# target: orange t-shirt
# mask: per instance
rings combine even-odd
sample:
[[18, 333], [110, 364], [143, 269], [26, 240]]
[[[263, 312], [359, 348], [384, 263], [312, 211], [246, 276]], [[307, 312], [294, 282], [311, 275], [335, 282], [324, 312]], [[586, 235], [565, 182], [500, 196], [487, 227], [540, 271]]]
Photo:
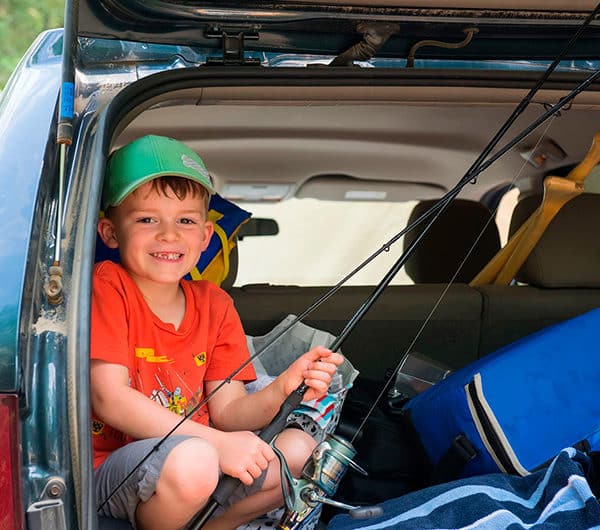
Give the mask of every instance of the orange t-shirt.
[[[125, 366], [129, 371], [130, 386], [174, 412], [184, 415], [204, 397], [204, 381], [224, 380], [249, 357], [245, 335], [238, 315], [231, 299], [224, 291], [207, 281], [180, 281], [186, 300], [185, 315], [178, 329], [162, 321], [151, 311], [134, 281], [120, 265], [107, 261], [96, 265], [94, 272], [91, 320], [91, 358]], [[92, 413], [92, 426], [94, 457], [94, 467], [98, 467], [113, 451], [133, 440], [129, 436], [103, 423]], [[250, 363], [232, 379], [250, 381], [257, 377]], [[208, 425], [208, 411], [205, 405], [189, 419]]]

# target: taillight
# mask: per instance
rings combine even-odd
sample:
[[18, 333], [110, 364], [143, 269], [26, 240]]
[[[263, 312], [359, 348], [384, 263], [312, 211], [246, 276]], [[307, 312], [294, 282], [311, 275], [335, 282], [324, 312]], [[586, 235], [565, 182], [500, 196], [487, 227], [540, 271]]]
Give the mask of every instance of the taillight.
[[23, 513], [20, 474], [20, 441], [18, 419], [18, 399], [16, 395], [0, 394], [0, 518], [0, 530], [21, 530], [23, 526]]

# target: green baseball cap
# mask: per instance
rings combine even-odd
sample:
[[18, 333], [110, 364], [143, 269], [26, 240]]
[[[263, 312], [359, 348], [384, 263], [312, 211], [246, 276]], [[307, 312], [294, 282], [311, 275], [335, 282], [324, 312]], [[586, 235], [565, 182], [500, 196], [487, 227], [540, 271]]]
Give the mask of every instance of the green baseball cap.
[[177, 176], [190, 179], [202, 185], [211, 195], [215, 193], [212, 180], [202, 160], [197, 153], [186, 145], [172, 138], [154, 135], [148, 135], [137, 139], [116, 150], [110, 157], [107, 167], [102, 197], [102, 209], [120, 204], [130, 193], [145, 183], [162, 176]]

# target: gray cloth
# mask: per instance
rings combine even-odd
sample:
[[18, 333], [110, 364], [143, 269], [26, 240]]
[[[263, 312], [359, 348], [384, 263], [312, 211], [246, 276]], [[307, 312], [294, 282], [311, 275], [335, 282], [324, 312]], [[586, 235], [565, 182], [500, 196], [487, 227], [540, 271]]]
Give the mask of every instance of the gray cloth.
[[[263, 388], [282, 372], [296, 359], [309, 350], [319, 345], [328, 347], [336, 340], [333, 335], [325, 331], [298, 322], [289, 329], [290, 323], [296, 319], [296, 315], [289, 315], [266, 335], [253, 337], [247, 335], [248, 347], [252, 356], [265, 348], [259, 356], [252, 361], [257, 375], [257, 380], [245, 386], [248, 392], [253, 392]], [[317, 442], [321, 442], [327, 434], [331, 434], [336, 428], [345, 396], [359, 373], [346, 358], [333, 377], [333, 378], [327, 395], [317, 400], [305, 401], [288, 416], [288, 424], [295, 424], [313, 437]], [[273, 342], [274, 336], [278, 338]]]
[[[297, 358], [314, 347], [320, 345], [328, 348], [336, 338], [331, 333], [311, 327], [299, 321], [283, 334], [263, 352], [257, 358], [253, 359], [253, 364], [259, 380], [261, 375], [266, 375], [273, 378], [281, 373]], [[260, 336], [247, 336], [248, 347], [252, 355], [264, 348], [267, 344], [293, 321], [297, 317], [290, 314], [267, 334]], [[358, 374], [358, 372], [346, 358], [336, 372], [342, 375], [341, 386], [351, 385]]]

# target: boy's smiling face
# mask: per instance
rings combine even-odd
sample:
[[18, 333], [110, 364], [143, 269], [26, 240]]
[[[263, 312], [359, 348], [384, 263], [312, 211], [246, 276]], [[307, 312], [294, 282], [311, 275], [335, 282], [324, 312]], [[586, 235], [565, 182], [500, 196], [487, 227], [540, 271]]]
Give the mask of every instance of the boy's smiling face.
[[184, 199], [178, 199], [172, 191], [164, 195], [149, 181], [126, 197], [119, 206], [111, 208], [109, 217], [101, 219], [98, 225], [98, 230], [105, 244], [111, 248], [119, 248], [122, 264], [143, 291], [145, 287], [153, 289], [161, 285], [175, 284], [195, 266], [202, 251], [207, 247], [213, 232], [212, 223], [206, 221], [206, 208], [202, 195], [188, 193]]

